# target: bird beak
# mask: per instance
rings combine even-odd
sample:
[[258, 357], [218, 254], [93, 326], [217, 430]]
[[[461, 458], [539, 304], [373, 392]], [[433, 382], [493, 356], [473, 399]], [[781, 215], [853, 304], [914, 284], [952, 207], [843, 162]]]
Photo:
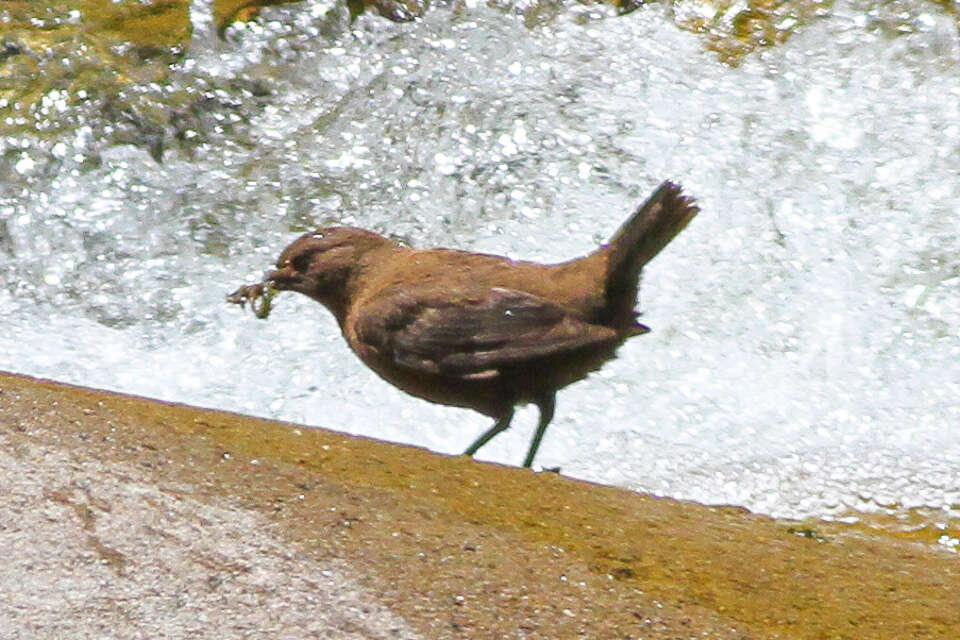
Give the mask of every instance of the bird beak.
[[264, 284], [279, 290], [286, 290], [295, 288], [296, 283], [302, 280], [302, 276], [290, 266], [286, 266], [275, 270], [268, 271], [265, 275]]

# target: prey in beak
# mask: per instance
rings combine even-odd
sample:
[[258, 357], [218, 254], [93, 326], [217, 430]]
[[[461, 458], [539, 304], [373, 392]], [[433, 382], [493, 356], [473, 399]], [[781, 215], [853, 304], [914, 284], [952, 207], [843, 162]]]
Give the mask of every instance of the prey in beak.
[[250, 302], [251, 309], [257, 318], [264, 319], [268, 317], [271, 310], [272, 299], [278, 291], [274, 286], [270, 276], [273, 272], [269, 272], [261, 283], [242, 286], [232, 293], [226, 296], [226, 302], [237, 304], [244, 308], [247, 302]]
[[233, 304], [238, 304], [244, 309], [248, 301], [255, 316], [260, 319], [267, 319], [272, 308], [272, 300], [276, 294], [283, 290], [296, 289], [296, 283], [301, 277], [289, 263], [288, 261], [278, 265], [278, 269], [267, 271], [262, 282], [242, 286], [232, 293], [226, 296], [226, 301]]
[[278, 263], [278, 268], [266, 272], [262, 281], [258, 283], [242, 286], [232, 293], [226, 296], [226, 302], [239, 304], [243, 309], [248, 301], [254, 314], [258, 319], [266, 319], [271, 311], [273, 298], [279, 291], [294, 288], [295, 282], [301, 277], [290, 264], [289, 259]]

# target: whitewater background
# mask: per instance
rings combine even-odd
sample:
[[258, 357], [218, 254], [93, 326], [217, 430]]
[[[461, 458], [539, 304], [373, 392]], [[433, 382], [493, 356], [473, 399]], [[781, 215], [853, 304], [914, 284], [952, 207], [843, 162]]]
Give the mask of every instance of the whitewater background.
[[[350, 27], [329, 1], [274, 9], [221, 42], [212, 35], [208, 4], [196, 3], [193, 41], [175, 79], [220, 106], [206, 119], [205, 141], [190, 153], [173, 148], [159, 165], [142, 146], [102, 144], [87, 125], [51, 137], [0, 137], [0, 369], [169, 400], [312, 424], [457, 454], [490, 424], [482, 415], [418, 401], [380, 381], [352, 356], [324, 308], [294, 294], [279, 296], [268, 322], [223, 302], [225, 293], [260, 278], [286, 244], [303, 231], [331, 223], [355, 224], [391, 234], [418, 247], [448, 246], [554, 262], [591, 251], [664, 179], [676, 180], [701, 204], [701, 215], [645, 270], [640, 305], [653, 333], [629, 342], [605, 369], [559, 394], [558, 409], [536, 462], [573, 476], [706, 503], [733, 503], [776, 516], [836, 515], [851, 509], [955, 508], [960, 502], [960, 54], [956, 21], [931, 3], [907, 3], [915, 15], [908, 30], [883, 29], [883, 16], [843, 2], [778, 47], [752, 54], [736, 69], [718, 62], [697, 36], [677, 29], [654, 4], [619, 18], [585, 7], [542, 27], [527, 28], [520, 17], [476, 5], [462, 12], [439, 6], [407, 25], [364, 15]], [[478, 458], [519, 465], [531, 437], [536, 411], [525, 409], [510, 429], [481, 450]], [[53, 90], [43, 101], [52, 120], [69, 113], [66, 97]]]

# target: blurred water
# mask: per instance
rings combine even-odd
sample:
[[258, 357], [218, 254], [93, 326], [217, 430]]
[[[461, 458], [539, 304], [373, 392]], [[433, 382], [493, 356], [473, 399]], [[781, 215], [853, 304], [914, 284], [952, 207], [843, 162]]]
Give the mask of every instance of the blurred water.
[[[641, 304], [653, 334], [631, 341], [599, 374], [564, 391], [537, 461], [571, 475], [711, 503], [733, 503], [775, 515], [831, 514], [854, 508], [960, 505], [960, 238], [960, 50], [955, 22], [930, 3], [909, 4], [911, 29], [884, 29], [884, 14], [843, 3], [780, 48], [762, 51], [734, 70], [717, 62], [697, 38], [670, 25], [655, 6], [615, 19], [592, 8], [574, 9], [548, 27], [527, 29], [520, 18], [480, 6], [461, 11], [437, 7], [416, 23], [396, 24], [364, 15], [351, 27], [331, 2], [267, 11], [264, 21], [235, 30], [229, 43], [214, 40], [203, 2], [194, 9], [195, 39], [175, 78], [209, 106], [182, 135], [198, 144], [171, 149], [160, 166], [141, 147], [115, 144], [79, 118], [55, 137], [0, 139], [0, 369], [345, 430], [457, 453], [488, 426], [485, 417], [412, 399], [375, 378], [352, 357], [323, 308], [292, 295], [281, 296], [267, 323], [224, 304], [222, 295], [260, 275], [298, 232], [335, 221], [365, 226], [426, 246], [453, 246], [543, 260], [561, 260], [587, 251], [610, 234], [660, 180], [674, 178], [701, 202], [702, 214], [645, 272]], [[480, 457], [518, 465], [531, 435], [534, 413], [529, 409], [482, 451]], [[46, 101], [50, 119], [75, 117], [60, 95]], [[164, 87], [143, 86], [143, 94], [163, 94]]]

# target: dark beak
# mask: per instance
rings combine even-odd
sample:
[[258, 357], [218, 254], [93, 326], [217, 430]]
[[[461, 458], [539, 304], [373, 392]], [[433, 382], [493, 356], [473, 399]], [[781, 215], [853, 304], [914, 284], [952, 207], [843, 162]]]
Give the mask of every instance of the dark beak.
[[268, 271], [265, 275], [264, 284], [279, 290], [297, 289], [296, 285], [304, 280], [302, 276], [290, 266], [286, 266], [275, 270]]

